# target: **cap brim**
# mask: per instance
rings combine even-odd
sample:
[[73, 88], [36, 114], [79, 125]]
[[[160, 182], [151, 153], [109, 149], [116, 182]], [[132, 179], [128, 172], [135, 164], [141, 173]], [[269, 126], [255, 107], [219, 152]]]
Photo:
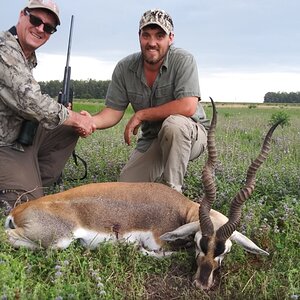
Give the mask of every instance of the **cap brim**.
[[162, 26], [159, 22], [155, 22], [151, 21], [152, 22], [147, 23], [140, 27], [140, 30], [149, 25], [156, 25], [163, 29], [166, 34], [169, 35], [171, 32], [167, 29]]
[[57, 26], [58, 25], [62, 24], [61, 23], [59, 18], [55, 11], [54, 11], [49, 8], [44, 7], [39, 5], [28, 5], [27, 7], [31, 9], [43, 9], [47, 10], [53, 14], [56, 19]]

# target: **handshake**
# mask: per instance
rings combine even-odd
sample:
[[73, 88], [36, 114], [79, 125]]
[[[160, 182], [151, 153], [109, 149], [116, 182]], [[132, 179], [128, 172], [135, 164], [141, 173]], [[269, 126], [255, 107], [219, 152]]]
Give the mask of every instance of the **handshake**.
[[86, 111], [82, 111], [79, 113], [69, 110], [69, 117], [63, 124], [68, 126], [72, 126], [77, 132], [81, 137], [86, 137], [92, 134], [97, 128], [92, 116]]

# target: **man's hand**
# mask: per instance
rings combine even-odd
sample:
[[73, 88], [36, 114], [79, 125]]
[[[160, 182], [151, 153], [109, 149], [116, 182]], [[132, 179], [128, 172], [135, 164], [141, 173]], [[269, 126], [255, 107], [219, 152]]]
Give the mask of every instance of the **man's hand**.
[[140, 117], [139, 112], [136, 112], [131, 118], [127, 124], [124, 133], [124, 137], [126, 144], [130, 145], [131, 141], [131, 136], [132, 134], [135, 135], [138, 133], [138, 130], [142, 122], [141, 118]]
[[93, 133], [96, 129], [96, 126], [92, 117], [87, 111], [82, 111], [81, 110], [80, 115], [82, 118], [82, 120], [79, 127], [75, 127], [76, 130], [81, 137], [86, 137]]
[[171, 115], [179, 114], [188, 117], [192, 116], [195, 112], [197, 108], [198, 101], [198, 97], [184, 97], [186, 98], [176, 99], [164, 104], [154, 107], [147, 108], [137, 111], [132, 117], [125, 128], [124, 135], [125, 142], [130, 146], [130, 139], [132, 134], [136, 135], [140, 126], [143, 121], [162, 121]]
[[96, 130], [96, 126], [92, 117], [87, 111], [82, 111], [79, 113], [77, 113], [73, 111], [69, 111], [69, 117], [63, 124], [65, 125], [74, 127], [75, 129], [81, 137], [86, 137], [93, 133]]

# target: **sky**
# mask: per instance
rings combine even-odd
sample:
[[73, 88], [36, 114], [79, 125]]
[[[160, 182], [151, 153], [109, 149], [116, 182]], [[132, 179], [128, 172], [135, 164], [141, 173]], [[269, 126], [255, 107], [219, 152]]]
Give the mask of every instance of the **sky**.
[[[56, 2], [60, 8], [61, 25], [47, 43], [37, 50], [38, 66], [34, 72], [35, 78], [39, 81], [62, 80], [66, 61], [67, 47], [71, 16], [74, 16], [73, 36], [70, 61], [72, 80], [110, 80], [114, 68], [118, 61], [131, 53], [139, 51], [138, 24], [142, 14], [149, 9], [158, 8], [163, 9], [171, 15], [174, 23], [175, 46], [186, 49], [195, 56], [198, 66], [200, 88], [203, 101], [208, 101], [210, 96], [217, 102], [263, 102], [264, 96], [267, 92], [300, 92], [300, 0], [294, 0], [154, 0], [150, 1], [136, 0], [121, 0], [103, 1], [95, 0], [83, 1], [57, 0]], [[27, 0], [1, 0], [0, 30], [6, 30], [17, 23], [20, 10], [28, 4]]]

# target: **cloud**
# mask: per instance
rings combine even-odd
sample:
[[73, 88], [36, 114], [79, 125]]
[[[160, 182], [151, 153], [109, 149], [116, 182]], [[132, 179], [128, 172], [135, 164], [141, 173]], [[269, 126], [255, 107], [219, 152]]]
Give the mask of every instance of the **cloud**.
[[[110, 80], [113, 70], [115, 66], [115, 62], [100, 60], [96, 58], [83, 56], [71, 56], [69, 64], [71, 68], [71, 79], [78, 80], [85, 80], [89, 79], [102, 80]], [[66, 56], [60, 55], [56, 55], [44, 53], [38, 53], [38, 66], [34, 71], [34, 75], [37, 81], [63, 80], [64, 70], [66, 63]]]
[[252, 102], [259, 103], [264, 101], [264, 95], [268, 92], [289, 92], [293, 91], [295, 92], [300, 90], [299, 85], [299, 74], [292, 72], [263, 72], [259, 73], [251, 72], [230, 72], [222, 71], [213, 73], [200, 74], [200, 85], [202, 93], [202, 98], [204, 101], [209, 99], [209, 96], [215, 99], [215, 101], [226, 102]]

